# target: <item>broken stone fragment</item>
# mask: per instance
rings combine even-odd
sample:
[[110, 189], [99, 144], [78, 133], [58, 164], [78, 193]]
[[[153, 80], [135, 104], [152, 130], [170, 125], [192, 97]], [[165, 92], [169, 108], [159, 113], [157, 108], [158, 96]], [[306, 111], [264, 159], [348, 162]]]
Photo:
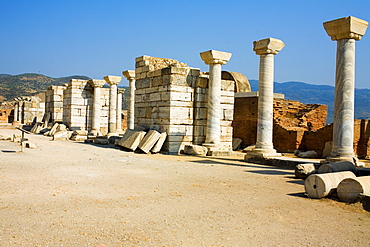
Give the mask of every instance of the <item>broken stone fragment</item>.
[[304, 151], [306, 152], [299, 151], [298, 150], [297, 155], [295, 151], [295, 153], [297, 156], [301, 158], [318, 158], [318, 153], [316, 151], [312, 150], [308, 151]]
[[315, 167], [313, 163], [306, 163], [304, 164], [300, 164], [296, 165], [295, 172], [295, 176], [296, 178], [305, 179], [310, 175], [316, 172]]
[[26, 148], [32, 149], [36, 149], [37, 148], [36, 144], [28, 141], [24, 143]]
[[200, 156], [206, 156], [207, 154], [208, 149], [206, 147], [198, 145], [185, 145], [184, 149], [184, 153], [186, 154]]

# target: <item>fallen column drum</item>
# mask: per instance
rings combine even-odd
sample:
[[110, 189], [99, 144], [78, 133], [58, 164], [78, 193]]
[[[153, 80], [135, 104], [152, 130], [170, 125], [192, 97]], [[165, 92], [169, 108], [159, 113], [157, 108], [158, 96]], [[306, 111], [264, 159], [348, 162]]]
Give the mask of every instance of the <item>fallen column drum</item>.
[[329, 195], [337, 188], [339, 183], [344, 179], [349, 178], [356, 178], [355, 174], [349, 171], [346, 171], [342, 172], [333, 173], [317, 174], [313, 174], [311, 175], [306, 179], [304, 184], [307, 195], [311, 198], [319, 199]]
[[338, 196], [341, 201], [348, 202], [356, 202], [359, 198], [360, 193], [366, 194], [370, 194], [370, 176], [363, 176], [365, 177], [347, 178], [340, 182], [337, 189]]

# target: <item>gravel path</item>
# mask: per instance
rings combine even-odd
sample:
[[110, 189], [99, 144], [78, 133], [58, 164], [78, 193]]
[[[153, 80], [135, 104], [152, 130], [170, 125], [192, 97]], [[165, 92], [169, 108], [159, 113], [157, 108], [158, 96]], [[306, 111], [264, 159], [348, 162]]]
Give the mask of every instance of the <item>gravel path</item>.
[[[20, 153], [18, 144], [7, 141], [0, 141], [0, 190], [0, 246], [72, 246], [91, 247], [99, 245], [116, 246], [370, 246], [370, 213], [364, 211], [358, 203], [349, 205], [328, 199], [316, 200], [309, 199], [304, 196], [303, 181], [294, 179], [294, 171], [247, 163], [238, 157], [222, 158], [139, 154], [120, 150], [110, 146], [101, 146], [69, 141], [53, 141], [48, 137], [37, 135], [26, 135], [29, 139], [37, 145], [38, 149], [26, 149], [24, 153]], [[0, 129], [0, 136], [20, 132], [16, 130]]]

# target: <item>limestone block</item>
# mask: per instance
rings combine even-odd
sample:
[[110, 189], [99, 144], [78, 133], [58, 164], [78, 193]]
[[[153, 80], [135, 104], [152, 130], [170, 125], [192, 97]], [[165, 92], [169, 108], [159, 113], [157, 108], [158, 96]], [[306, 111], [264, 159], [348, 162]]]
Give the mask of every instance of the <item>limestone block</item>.
[[221, 83], [221, 91], [222, 89], [221, 95], [234, 96], [235, 84], [235, 82], [230, 80], [222, 80]]
[[313, 163], [303, 163], [305, 164], [300, 164], [296, 165], [295, 170], [295, 176], [296, 178], [305, 179], [310, 175], [316, 171], [315, 167]]
[[232, 148], [233, 150], [237, 150], [240, 146], [242, 142], [242, 139], [238, 138], [232, 138]]
[[338, 186], [337, 191], [338, 196], [341, 201], [348, 202], [355, 202], [359, 200], [359, 197], [361, 193], [366, 194], [370, 194], [370, 176], [362, 176], [364, 177], [347, 178], [341, 181]]
[[108, 145], [109, 144], [109, 140], [105, 138], [96, 138], [95, 140], [94, 138], [94, 143], [97, 144], [104, 145]]
[[182, 107], [193, 108], [193, 101], [171, 101], [169, 102], [163, 102], [163, 103], [172, 107]]
[[191, 142], [193, 138], [193, 136], [191, 135], [179, 136], [181, 135], [170, 135], [167, 137], [167, 141], [172, 142]]
[[194, 89], [188, 86], [171, 85], [166, 86], [167, 90], [166, 91], [176, 92], [187, 93], [193, 93], [194, 91]]
[[345, 171], [350, 171], [354, 173], [356, 176], [358, 173], [356, 168], [354, 164], [354, 163], [347, 161], [342, 161], [344, 162], [339, 162], [326, 164], [322, 164], [319, 168], [318, 171], [319, 174], [326, 173], [338, 172]]
[[149, 95], [149, 100], [152, 101], [161, 101], [161, 93], [153, 93]]
[[186, 154], [200, 156], [206, 156], [208, 149], [206, 147], [198, 145], [185, 145], [184, 148], [184, 153]]
[[355, 176], [352, 172], [346, 171], [342, 172], [333, 173], [319, 174], [313, 174], [311, 175], [306, 179], [304, 184], [306, 193], [307, 193], [310, 198], [315, 198], [317, 199], [322, 198], [329, 195], [335, 191], [335, 190], [338, 186], [340, 182], [346, 178], [354, 178]]
[[318, 156], [317, 152], [313, 150], [309, 150], [311, 151], [304, 151], [306, 152], [299, 151], [296, 155], [301, 158], [317, 158]]
[[118, 141], [118, 145], [129, 149], [133, 151], [135, 151], [138, 146], [145, 135], [146, 133], [145, 131], [127, 130], [126, 131], [119, 142]]
[[57, 140], [60, 141], [64, 141], [69, 139], [69, 134], [67, 130], [63, 130], [59, 131], [56, 131], [58, 132], [54, 133], [52, 137], [53, 137], [52, 140], [57, 141]]
[[195, 111], [195, 119], [207, 119], [207, 109], [205, 108], [196, 108]]
[[232, 121], [233, 119], [234, 111], [230, 109], [223, 109], [223, 119], [225, 120]]
[[145, 153], [149, 153], [149, 152], [153, 147], [158, 140], [160, 136], [160, 134], [158, 131], [154, 130], [149, 130], [139, 144], [138, 147], [139, 148]]
[[225, 96], [221, 96], [221, 101], [220, 99], [221, 104], [234, 104], [234, 97]]
[[162, 100], [165, 101], [192, 101], [192, 93], [174, 92], [163, 92], [162, 95]]
[[324, 149], [322, 153], [322, 158], [326, 158], [327, 157], [331, 154], [332, 148], [332, 141], [328, 142], [326, 142], [325, 145]]
[[194, 136], [204, 136], [205, 134], [205, 126], [194, 126]]

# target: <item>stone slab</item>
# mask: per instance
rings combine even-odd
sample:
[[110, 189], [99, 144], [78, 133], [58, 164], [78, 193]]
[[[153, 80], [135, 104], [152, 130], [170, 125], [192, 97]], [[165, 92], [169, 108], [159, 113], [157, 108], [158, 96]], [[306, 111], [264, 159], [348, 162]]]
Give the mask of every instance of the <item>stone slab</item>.
[[164, 133], [161, 133], [158, 139], [158, 140], [154, 146], [151, 151], [151, 153], [156, 153], [160, 152], [167, 137], [167, 133], [166, 132], [162, 132]]
[[160, 136], [160, 134], [158, 131], [154, 130], [149, 130], [139, 144], [138, 147], [140, 149], [145, 153], [149, 153], [149, 152], [158, 140]]

